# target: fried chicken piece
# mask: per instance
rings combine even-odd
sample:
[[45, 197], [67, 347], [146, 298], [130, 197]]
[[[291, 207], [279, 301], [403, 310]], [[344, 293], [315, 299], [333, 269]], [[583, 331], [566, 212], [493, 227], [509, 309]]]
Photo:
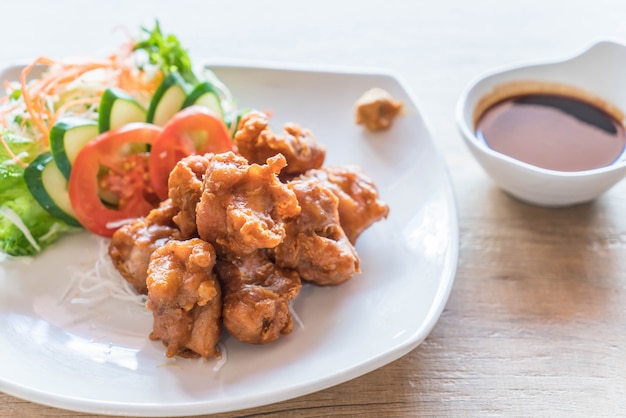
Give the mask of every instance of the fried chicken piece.
[[317, 170], [311, 170], [301, 177], [302, 179], [311, 178], [316, 178], [332, 191], [340, 199], [338, 208], [340, 223], [351, 243], [355, 244], [357, 239], [363, 231], [379, 220], [387, 217], [389, 212], [389, 206], [380, 199], [376, 185], [363, 171], [359, 166], [330, 166]]
[[147, 280], [148, 296], [147, 308], [153, 312], [153, 330], [149, 337], [153, 340], [161, 340], [167, 348], [166, 356], [201, 357], [206, 358], [220, 354], [217, 348], [221, 332], [221, 289], [213, 270], [216, 260], [215, 250], [212, 245], [197, 238], [193, 238], [185, 241], [171, 240], [153, 252], [149, 263]]
[[301, 207], [300, 215], [289, 220], [285, 225], [286, 235], [282, 243], [271, 251], [277, 265], [297, 271], [302, 279], [321, 285], [337, 285], [344, 282], [360, 271], [359, 267], [360, 261], [355, 249], [344, 232], [340, 224], [338, 209], [339, 201], [336, 195], [316, 178], [298, 178], [288, 183], [290, 189], [294, 191]]
[[196, 219], [196, 206], [199, 201], [202, 194], [204, 176], [208, 167], [210, 155], [191, 155], [180, 160], [176, 165], [170, 174], [168, 182], [168, 194], [173, 203], [180, 211], [173, 218], [173, 220], [179, 228], [184, 238], [191, 238], [197, 234]]
[[202, 196], [196, 208], [196, 221], [200, 237], [214, 245], [220, 257], [235, 258], [250, 254], [260, 248], [272, 248], [279, 244], [285, 236], [284, 219], [295, 216], [301, 211], [294, 193], [284, 184], [278, 180], [277, 175], [286, 163], [285, 158], [280, 154], [268, 159], [266, 165], [249, 164], [245, 158], [229, 152], [211, 156], [205, 178]]
[[294, 176], [305, 172], [310, 169], [320, 168], [324, 161], [326, 152], [325, 147], [318, 143], [310, 130], [302, 128], [297, 124], [289, 123], [284, 125], [284, 132], [280, 134], [275, 133], [269, 128], [267, 115], [261, 112], [250, 112], [242, 117], [238, 130], [234, 137], [234, 142], [238, 149], [239, 153], [251, 163], [262, 164], [269, 158], [279, 153], [285, 156], [287, 164], [281, 175]]
[[153, 251], [169, 240], [175, 238], [180, 238], [180, 233], [171, 219], [178, 211], [169, 199], [153, 210], [144, 218], [139, 218], [128, 224], [121, 227], [114, 233], [109, 244], [108, 252], [115, 267], [120, 273], [135, 289], [138, 293], [143, 294], [147, 293], [146, 281], [148, 264]]
[[282, 335], [290, 333], [293, 327], [293, 322], [289, 307], [289, 301], [297, 296], [301, 288], [301, 281], [299, 276], [296, 272], [278, 267], [269, 260], [263, 250], [259, 250], [247, 256], [230, 262], [218, 260], [216, 267], [219, 279], [222, 284], [224, 293], [223, 316], [223, 324], [230, 334], [241, 341], [254, 344], [265, 344], [276, 340]]
[[379, 88], [372, 88], [364, 93], [355, 104], [355, 116], [357, 124], [363, 124], [369, 131], [381, 131], [390, 128], [394, 120], [400, 113], [403, 107], [402, 103], [395, 100], [386, 90]]

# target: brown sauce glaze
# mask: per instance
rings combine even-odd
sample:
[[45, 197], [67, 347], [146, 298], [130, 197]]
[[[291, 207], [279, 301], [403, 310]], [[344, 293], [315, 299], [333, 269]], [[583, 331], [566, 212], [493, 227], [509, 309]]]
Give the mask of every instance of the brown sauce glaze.
[[476, 133], [479, 139], [484, 140], [489, 147], [496, 151], [535, 166], [552, 170], [572, 172], [594, 169], [611, 165], [623, 154], [626, 143], [626, 136], [623, 125], [611, 115], [598, 107], [577, 98], [554, 94], [541, 93], [516, 96], [501, 101], [487, 108], [478, 119], [476, 125]]

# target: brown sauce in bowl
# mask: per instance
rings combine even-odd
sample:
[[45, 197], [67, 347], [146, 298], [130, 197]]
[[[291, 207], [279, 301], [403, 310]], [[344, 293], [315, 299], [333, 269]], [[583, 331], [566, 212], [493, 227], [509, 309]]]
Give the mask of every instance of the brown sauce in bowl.
[[589, 170], [611, 165], [621, 157], [626, 146], [626, 133], [622, 123], [607, 111], [588, 101], [571, 96], [546, 92], [521, 94], [502, 99], [487, 107], [478, 117], [475, 125], [477, 137], [482, 140], [491, 148], [496, 151], [532, 165], [546, 169], [571, 172]]

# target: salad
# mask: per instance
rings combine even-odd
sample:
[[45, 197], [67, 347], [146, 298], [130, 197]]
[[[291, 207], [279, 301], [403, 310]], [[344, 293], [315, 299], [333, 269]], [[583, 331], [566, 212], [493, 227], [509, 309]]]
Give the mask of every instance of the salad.
[[127, 41], [108, 57], [72, 62], [40, 57], [22, 69], [19, 80], [5, 81], [6, 95], [0, 99], [0, 251], [12, 256], [28, 256], [37, 254], [66, 234], [82, 229], [104, 236], [111, 236], [115, 230], [132, 219], [145, 215], [167, 197], [167, 184], [169, 173], [179, 159], [194, 153], [223, 152], [234, 149], [231, 139], [239, 118], [230, 91], [208, 70], [195, 68], [186, 51], [175, 36], [163, 33], [156, 21], [153, 28], [142, 28], [138, 36]]

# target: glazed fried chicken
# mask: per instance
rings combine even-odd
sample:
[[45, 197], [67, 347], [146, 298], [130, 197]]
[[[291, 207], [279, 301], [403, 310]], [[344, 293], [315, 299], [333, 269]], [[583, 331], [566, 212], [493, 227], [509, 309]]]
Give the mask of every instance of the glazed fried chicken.
[[293, 322], [289, 307], [289, 301], [295, 298], [299, 293], [301, 286], [300, 278], [296, 272], [278, 267], [269, 260], [263, 250], [259, 250], [249, 255], [232, 261], [218, 260], [216, 267], [219, 279], [223, 287], [223, 324], [230, 334], [241, 341], [254, 344], [264, 344], [274, 341], [284, 334], [291, 333], [293, 326]]
[[221, 299], [221, 289], [213, 271], [216, 260], [215, 250], [212, 245], [196, 238], [184, 241], [171, 240], [161, 247], [155, 250], [152, 254], [147, 272], [148, 301], [146, 306], [154, 313], [153, 332], [149, 335], [152, 340], [161, 340], [167, 348], [166, 354], [169, 358], [178, 355], [189, 357], [200, 356], [206, 358], [220, 354], [216, 347], [221, 331], [220, 320], [222, 306]]
[[119, 228], [114, 234], [109, 244], [109, 254], [114, 265], [121, 274], [135, 289], [138, 293], [143, 294], [147, 293], [146, 281], [148, 264], [153, 251], [163, 245], [171, 239], [181, 238], [180, 233], [171, 219], [176, 214], [177, 209], [168, 198], [157, 208], [152, 210], [146, 218], [139, 218], [130, 223]]
[[298, 124], [292, 123], [285, 124], [283, 134], [275, 133], [268, 127], [268, 116], [261, 112], [251, 112], [243, 116], [234, 138], [234, 143], [238, 148], [238, 152], [251, 163], [262, 164], [269, 158], [279, 153], [286, 157], [287, 165], [283, 170], [285, 175], [293, 176], [303, 173], [309, 169], [320, 168], [325, 160], [326, 148], [317, 142], [311, 131], [301, 128]]
[[286, 268], [295, 270], [303, 279], [319, 285], [337, 285], [346, 281], [359, 271], [359, 259], [355, 249], [344, 232], [340, 224], [338, 209], [339, 200], [335, 194], [315, 177], [309, 178], [298, 178], [288, 183], [289, 187], [296, 195], [301, 208], [300, 215], [289, 220], [285, 225], [286, 235], [283, 241], [271, 251], [277, 265]]
[[215, 246], [219, 256], [230, 259], [244, 256], [252, 253], [261, 248], [271, 248], [277, 246], [285, 236], [284, 219], [295, 216], [301, 211], [298, 202], [293, 192], [284, 184], [278, 180], [277, 175], [286, 163], [285, 158], [279, 154], [268, 159], [265, 165], [249, 164], [246, 159], [231, 152], [210, 156], [204, 182], [204, 187], [200, 201], [196, 208], [196, 222], [200, 237]]
[[357, 239], [366, 228], [388, 215], [389, 207], [380, 200], [375, 184], [357, 167], [322, 167], [325, 157], [325, 148], [317, 143], [311, 132], [294, 124], [285, 125], [283, 134], [276, 134], [269, 129], [267, 115], [253, 111], [242, 119], [234, 140], [240, 155], [233, 152], [189, 156], [178, 162], [170, 174], [168, 184], [168, 199], [144, 218], [137, 219], [119, 229], [110, 240], [109, 253], [116, 268], [137, 291], [148, 295], [146, 306], [153, 313], [153, 328], [149, 338], [164, 342], [167, 356], [201, 357], [205, 358], [220, 355], [217, 346], [223, 326], [234, 338], [246, 343], [266, 345], [293, 331], [290, 303], [301, 292], [302, 280], [325, 286], [342, 284], [360, 271], [360, 261], [354, 246]]
[[176, 165], [170, 174], [168, 182], [168, 194], [173, 204], [179, 211], [173, 218], [173, 220], [180, 230], [183, 237], [190, 238], [197, 234], [196, 217], [196, 206], [199, 201], [202, 194], [204, 176], [208, 167], [209, 157], [204, 155], [191, 155], [180, 160]]
[[362, 232], [379, 220], [388, 217], [389, 207], [380, 198], [375, 183], [365, 174], [361, 168], [354, 166], [330, 166], [317, 170], [310, 170], [299, 179], [315, 178], [331, 190], [339, 199], [338, 209], [341, 226], [353, 245]]

